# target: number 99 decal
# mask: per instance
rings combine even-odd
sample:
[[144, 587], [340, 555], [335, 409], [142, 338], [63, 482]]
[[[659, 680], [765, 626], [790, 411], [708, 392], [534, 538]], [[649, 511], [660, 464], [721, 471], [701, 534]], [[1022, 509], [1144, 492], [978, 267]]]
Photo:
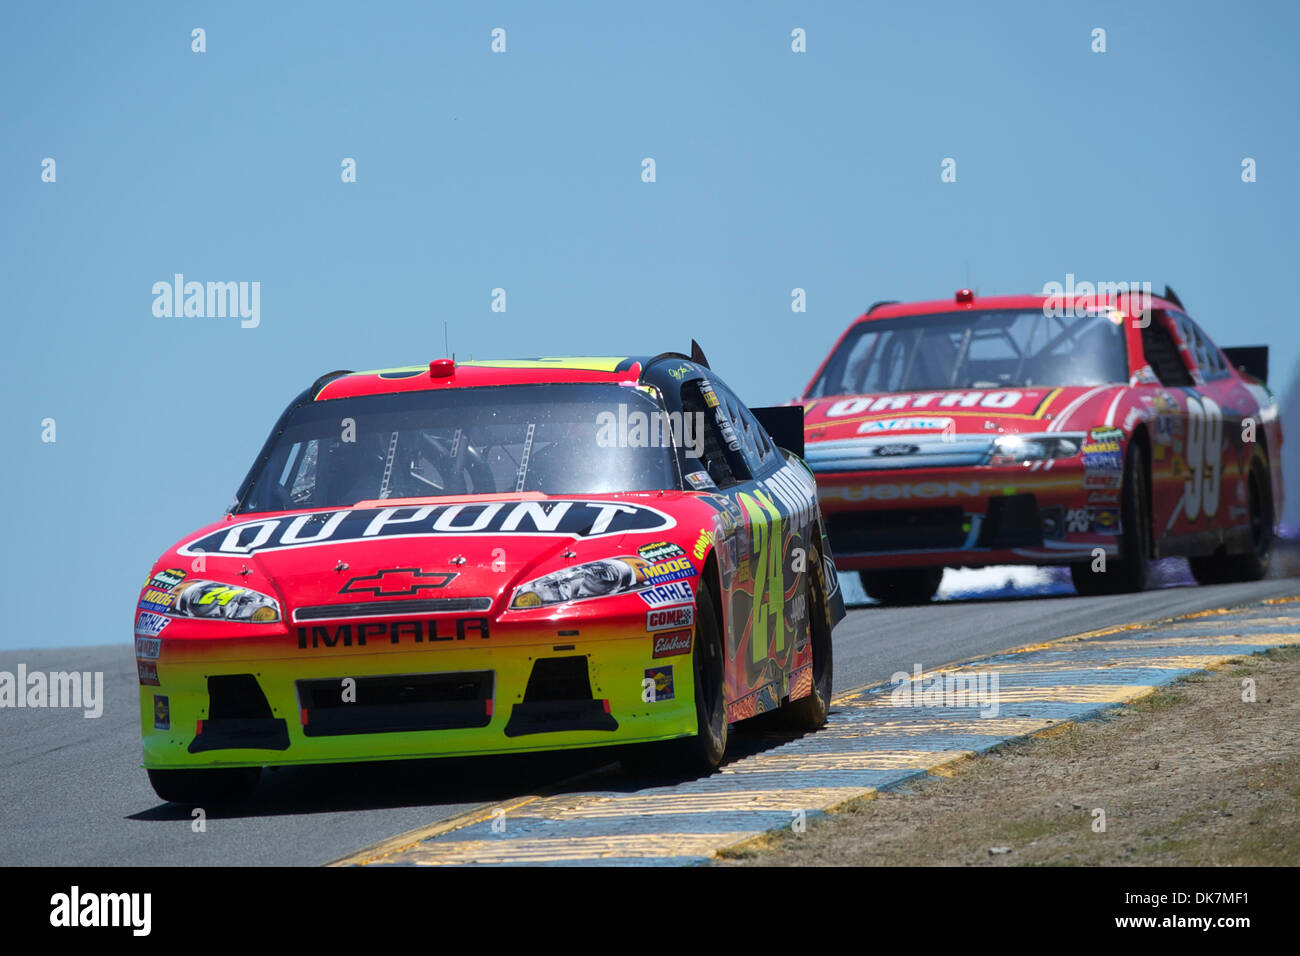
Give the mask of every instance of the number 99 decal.
[[1185, 480], [1183, 500], [1185, 515], [1189, 521], [1194, 521], [1203, 513], [1211, 518], [1217, 514], [1220, 498], [1223, 420], [1221, 407], [1210, 397], [1196, 398], [1188, 394], [1187, 401], [1188, 425], [1185, 458], [1190, 474]]

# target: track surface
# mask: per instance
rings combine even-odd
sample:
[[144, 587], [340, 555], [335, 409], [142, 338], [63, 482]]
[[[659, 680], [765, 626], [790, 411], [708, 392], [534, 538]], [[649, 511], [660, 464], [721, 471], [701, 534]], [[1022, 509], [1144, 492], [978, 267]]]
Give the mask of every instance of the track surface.
[[[285, 769], [265, 773], [257, 798], [237, 812], [208, 814], [205, 832], [194, 832], [189, 810], [157, 800], [139, 766], [138, 690], [130, 644], [0, 653], [0, 669], [104, 671], [104, 716], [86, 720], [79, 711], [0, 709], [0, 865], [308, 865], [326, 862], [383, 839], [531, 789], [607, 762], [599, 752]], [[1094, 629], [1273, 597], [1300, 594], [1300, 579], [1282, 579], [1243, 585], [1165, 588], [1136, 595], [1097, 598], [1061, 597], [951, 601], [918, 608], [854, 608], [835, 632], [836, 692], [889, 679], [892, 673], [919, 665], [927, 668]], [[735, 740], [743, 751], [745, 734]]]

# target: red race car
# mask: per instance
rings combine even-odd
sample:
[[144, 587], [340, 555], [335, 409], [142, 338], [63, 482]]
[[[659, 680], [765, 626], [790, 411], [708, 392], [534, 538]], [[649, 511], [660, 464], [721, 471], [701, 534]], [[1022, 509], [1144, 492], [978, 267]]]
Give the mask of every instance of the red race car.
[[1163, 297], [1135, 294], [979, 297], [963, 289], [952, 300], [876, 304], [852, 324], [832, 349], [804, 392], [806, 460], [814, 473], [839, 569], [857, 569], [868, 596], [885, 603], [924, 603], [937, 592], [944, 568], [1013, 564], [1069, 564], [1075, 586], [1082, 595], [1141, 590], [1152, 559], [1185, 555], [1200, 583], [1258, 579], [1267, 569], [1276, 518], [1282, 513], [1281, 430], [1276, 399], [1266, 384], [1267, 347], [1219, 350], [1167, 288]]
[[135, 630], [145, 768], [158, 795], [181, 802], [235, 800], [252, 789], [263, 766], [624, 745], [624, 761], [660, 773], [706, 773], [723, 758], [730, 723], [780, 708], [790, 726], [811, 730], [824, 722], [831, 694], [831, 628], [845, 614], [810, 473], [801, 460], [803, 421], [798, 408], [749, 410], [695, 352], [690, 356], [462, 362], [323, 376], [293, 402], [278, 421], [224, 518], [182, 539], [155, 562], [137, 602]]

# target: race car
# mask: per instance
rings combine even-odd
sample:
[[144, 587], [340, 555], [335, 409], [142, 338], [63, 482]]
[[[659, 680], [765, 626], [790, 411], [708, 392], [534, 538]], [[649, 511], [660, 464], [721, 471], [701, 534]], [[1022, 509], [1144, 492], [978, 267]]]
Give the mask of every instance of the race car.
[[1152, 559], [1186, 555], [1198, 583], [1258, 579], [1266, 573], [1276, 519], [1282, 514], [1281, 431], [1277, 401], [1267, 385], [1267, 347], [1220, 350], [1188, 315], [1172, 289], [1157, 297], [1148, 288], [986, 297], [963, 288], [951, 300], [877, 303], [845, 330], [804, 391], [806, 460], [815, 474], [830, 541], [840, 570], [857, 570], [868, 596], [883, 603], [922, 603], [936, 594], [944, 568], [1008, 564], [1069, 565], [1076, 590], [1085, 595], [1143, 590]]
[[845, 612], [811, 473], [802, 462], [802, 416], [797, 408], [749, 409], [719, 380], [694, 342], [691, 355], [455, 362], [323, 375], [283, 412], [223, 518], [180, 540], [156, 561], [138, 598], [134, 624], [145, 769], [158, 796], [176, 802], [234, 801], [250, 794], [263, 767], [612, 746], [635, 771], [675, 775], [709, 773], [724, 757], [730, 724], [771, 711], [775, 722], [807, 731], [825, 722], [832, 686], [832, 631]]

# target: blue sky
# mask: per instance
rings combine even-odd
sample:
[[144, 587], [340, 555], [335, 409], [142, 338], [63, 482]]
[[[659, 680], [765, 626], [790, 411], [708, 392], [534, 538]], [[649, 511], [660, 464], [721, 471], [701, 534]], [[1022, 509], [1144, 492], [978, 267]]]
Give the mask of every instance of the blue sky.
[[[1168, 282], [1220, 344], [1271, 344], [1277, 384], [1300, 360], [1293, 305], [1279, 302], [1297, 263], [1296, 5], [1163, 4], [563, 3], [537, 4], [25, 4], [0, 11], [0, 277], [7, 307], [2, 358], [6, 580], [0, 648], [127, 640], [136, 589], [161, 550], [222, 511], [282, 406], [323, 371], [421, 363], [443, 354], [444, 322], [458, 357], [650, 353], [702, 343], [717, 371], [754, 405], [795, 396], [842, 327], [875, 299], [940, 297], [967, 283], [986, 293], [1031, 291], [1063, 279]], [[152, 285], [180, 273], [192, 280], [260, 282], [260, 326], [242, 329], [238, 319], [154, 317]], [[356, 159], [357, 183], [340, 182], [343, 158]], [[790, 312], [793, 288], [806, 289], [807, 313]], [[49, 613], [72, 600], [87, 607], [82, 617]], [[1241, 182], [1242, 158], [1256, 160], [1258, 181]], [[506, 30], [506, 53], [491, 53], [491, 30]], [[807, 53], [791, 52], [792, 29], [806, 30]], [[655, 159], [657, 182], [641, 182], [642, 158]], [[956, 159], [957, 182], [940, 182], [945, 157]], [[493, 288], [506, 289], [506, 312], [490, 311]], [[206, 30], [206, 53], [191, 52], [193, 28]], [[1095, 27], [1106, 29], [1106, 53], [1090, 51]], [[40, 441], [44, 418], [56, 420], [56, 442]], [[56, 182], [41, 182], [44, 158], [56, 160]]]

